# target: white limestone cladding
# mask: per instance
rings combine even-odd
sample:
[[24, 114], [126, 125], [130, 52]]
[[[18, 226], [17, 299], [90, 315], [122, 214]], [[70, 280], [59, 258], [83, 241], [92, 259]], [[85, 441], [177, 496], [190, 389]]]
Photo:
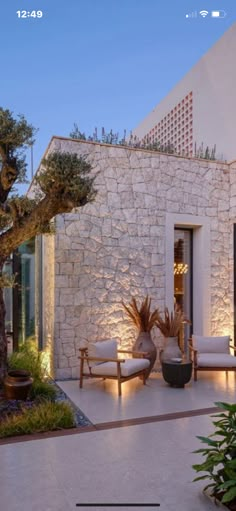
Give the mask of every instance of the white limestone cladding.
[[[128, 302], [132, 296], [142, 299], [148, 294], [153, 299], [153, 306], [158, 306], [162, 311], [166, 304], [173, 305], [172, 283], [173, 279], [173, 230], [175, 225], [192, 227], [194, 240], [193, 263], [196, 281], [194, 302], [197, 333], [217, 335], [233, 332], [233, 226], [236, 216], [236, 164], [193, 159], [152, 152], [53, 137], [48, 150], [68, 151], [87, 156], [94, 173], [98, 173], [95, 183], [97, 194], [95, 201], [72, 213], [56, 217], [56, 243], [50, 243], [50, 250], [45, 236], [44, 266], [54, 259], [51, 272], [47, 271], [47, 286], [53, 287], [54, 293], [50, 294], [54, 309], [54, 328], [52, 325], [53, 344], [56, 377], [61, 378], [78, 377], [79, 347], [86, 342], [113, 337], [125, 346], [129, 346], [135, 341], [136, 331], [126, 318], [121, 301]], [[154, 329], [153, 336], [157, 345], [162, 341], [160, 336]], [[51, 309], [47, 303], [45, 317]]]

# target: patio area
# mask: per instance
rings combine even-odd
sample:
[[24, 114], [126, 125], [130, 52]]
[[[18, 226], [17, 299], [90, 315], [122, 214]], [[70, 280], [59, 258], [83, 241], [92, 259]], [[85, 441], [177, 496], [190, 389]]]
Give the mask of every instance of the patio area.
[[[224, 401], [233, 402], [235, 398], [235, 374], [215, 373], [203, 373], [197, 383], [192, 382], [183, 389], [170, 388], [162, 379], [161, 374], [153, 375], [144, 387], [138, 379], [123, 384], [121, 399], [117, 395], [116, 382], [93, 380], [85, 382], [84, 388], [80, 391], [78, 381], [60, 381], [60, 386], [88, 417], [96, 427], [95, 431], [0, 446], [1, 463], [0, 470], [0, 488], [2, 509], [9, 511], [69, 511], [86, 508], [75, 504], [92, 503], [159, 503], [160, 507], [132, 507], [133, 511], [152, 509], [163, 511], [210, 511], [216, 508], [202, 495], [203, 482], [192, 483], [195, 474], [190, 466], [199, 461], [198, 456], [191, 452], [199, 447], [199, 441], [195, 435], [208, 435], [213, 430], [209, 413], [215, 401]], [[112, 507], [103, 507], [96, 505], [85, 509], [96, 511], [112, 511]], [[121, 510], [129, 509], [125, 506], [115, 508]], [[181, 413], [186, 416], [169, 415]], [[196, 416], [192, 416], [193, 410]]]
[[203, 410], [207, 413], [208, 409], [214, 407], [214, 402], [219, 401], [235, 402], [235, 385], [236, 377], [234, 372], [228, 372], [220, 371], [218, 372], [204, 372], [200, 374], [197, 382], [192, 381], [183, 388], [172, 388], [164, 381], [161, 373], [155, 373], [148, 379], [145, 386], [141, 384], [143, 383], [137, 378], [122, 384], [122, 396], [119, 398], [117, 394], [117, 382], [109, 380], [91, 379], [85, 380], [83, 389], [80, 389], [78, 380], [73, 380], [57, 382], [70, 399], [78, 406], [94, 425], [100, 425], [106, 423], [114, 423], [118, 421], [128, 421], [135, 419], [139, 420], [148, 418], [153, 419], [160, 416], [168, 414], [176, 414], [184, 412], [190, 415], [192, 411]]

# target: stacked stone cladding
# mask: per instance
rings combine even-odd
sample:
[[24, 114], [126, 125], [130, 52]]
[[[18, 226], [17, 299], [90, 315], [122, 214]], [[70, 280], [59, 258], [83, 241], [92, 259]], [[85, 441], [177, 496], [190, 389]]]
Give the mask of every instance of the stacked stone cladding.
[[[163, 310], [165, 305], [166, 253], [166, 213], [175, 213], [209, 218], [211, 238], [211, 335], [222, 333], [224, 328], [232, 325], [232, 279], [228, 278], [232, 263], [232, 226], [233, 220], [230, 216], [230, 194], [230, 166], [226, 163], [186, 158], [152, 152], [58, 138], [53, 138], [49, 150], [69, 151], [86, 156], [97, 176], [95, 181], [97, 192], [95, 201], [71, 213], [56, 218], [55, 260], [55, 342], [57, 349], [56, 373], [58, 378], [77, 377], [79, 347], [86, 342], [113, 337], [126, 347], [132, 345], [137, 333], [125, 315], [121, 301], [129, 302], [132, 295], [141, 300], [148, 294], [152, 299], [153, 306]], [[161, 341], [158, 331], [153, 329], [154, 342], [158, 345]]]

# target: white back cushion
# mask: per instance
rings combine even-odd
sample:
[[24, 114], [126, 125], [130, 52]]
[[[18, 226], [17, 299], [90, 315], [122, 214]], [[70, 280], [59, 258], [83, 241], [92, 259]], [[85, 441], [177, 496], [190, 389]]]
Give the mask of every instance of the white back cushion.
[[229, 336], [215, 337], [207, 337], [195, 335], [192, 335], [193, 347], [200, 353], [220, 353], [229, 354], [229, 348], [230, 338]]
[[[88, 348], [88, 356], [91, 357], [113, 358], [117, 358], [117, 342], [114, 338], [109, 340], [100, 341], [93, 343], [89, 343]], [[89, 363], [89, 367], [94, 367], [94, 366], [102, 363], [103, 362], [95, 361], [90, 361]]]

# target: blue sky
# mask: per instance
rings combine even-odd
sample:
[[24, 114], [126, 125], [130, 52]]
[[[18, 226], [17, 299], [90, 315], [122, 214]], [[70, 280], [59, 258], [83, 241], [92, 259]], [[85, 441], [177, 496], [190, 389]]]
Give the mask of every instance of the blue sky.
[[[1, 106], [16, 113], [23, 113], [29, 122], [39, 129], [34, 150], [35, 171], [52, 135], [68, 136], [75, 121], [86, 134], [92, 133], [95, 127], [116, 130], [122, 135], [125, 128], [128, 132], [140, 122], [198, 60], [236, 20], [236, 0], [165, 0], [71, 0], [8, 0], [1, 8]], [[228, 13], [224, 19], [215, 19], [208, 17], [186, 18], [186, 14], [204, 9], [210, 10], [223, 9]], [[18, 19], [16, 10], [43, 10], [43, 19]]]

